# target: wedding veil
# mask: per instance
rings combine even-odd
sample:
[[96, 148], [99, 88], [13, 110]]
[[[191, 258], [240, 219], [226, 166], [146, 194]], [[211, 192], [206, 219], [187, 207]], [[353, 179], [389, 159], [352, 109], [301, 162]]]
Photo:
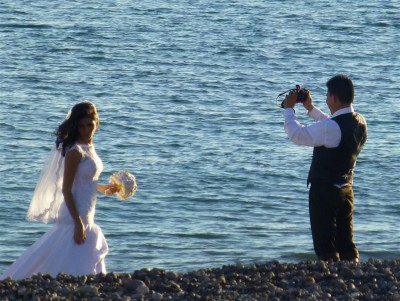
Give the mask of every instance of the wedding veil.
[[26, 218], [29, 221], [37, 221], [46, 223], [55, 222], [58, 216], [58, 212], [64, 198], [62, 192], [62, 187], [64, 168], [64, 158], [62, 155], [62, 147], [57, 148], [55, 144], [49, 155], [42, 170], [31, 201]]

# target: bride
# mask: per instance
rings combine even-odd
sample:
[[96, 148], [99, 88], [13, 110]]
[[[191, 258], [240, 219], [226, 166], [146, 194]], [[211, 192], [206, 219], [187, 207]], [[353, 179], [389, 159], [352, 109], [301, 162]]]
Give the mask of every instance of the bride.
[[3, 274], [0, 279], [10, 278], [19, 279], [27, 278], [36, 273], [50, 274], [54, 277], [61, 272], [74, 275], [80, 275], [106, 273], [104, 259], [108, 251], [108, 246], [105, 238], [99, 226], [94, 223], [94, 218], [97, 192], [109, 195], [118, 192], [118, 186], [111, 184], [99, 184], [98, 179], [103, 167], [102, 161], [96, 154], [92, 139], [99, 124], [99, 119], [96, 108], [91, 102], [82, 101], [72, 108], [65, 121], [60, 124], [56, 132], [56, 144], [49, 157], [43, 169], [36, 187], [28, 212], [27, 219], [31, 221], [54, 222], [54, 226], [20, 256]]

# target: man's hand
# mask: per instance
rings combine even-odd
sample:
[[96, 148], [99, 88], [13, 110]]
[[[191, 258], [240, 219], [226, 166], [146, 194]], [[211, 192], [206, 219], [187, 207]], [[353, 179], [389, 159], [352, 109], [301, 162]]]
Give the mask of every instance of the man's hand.
[[290, 93], [286, 95], [283, 106], [284, 106], [285, 110], [287, 108], [294, 108], [296, 104], [296, 101], [298, 94], [296, 90], [293, 90], [289, 92]]
[[309, 113], [313, 108], [314, 108], [312, 98], [309, 90], [307, 90], [307, 98], [305, 102], [303, 104], [304, 108], [308, 110]]

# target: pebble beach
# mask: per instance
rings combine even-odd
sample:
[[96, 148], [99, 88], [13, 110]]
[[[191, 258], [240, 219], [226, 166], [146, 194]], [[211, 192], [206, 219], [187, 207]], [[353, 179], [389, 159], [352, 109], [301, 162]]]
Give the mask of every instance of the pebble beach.
[[182, 273], [155, 268], [151, 269], [146, 268], [129, 273], [118, 274], [114, 273], [81, 276], [77, 277], [60, 273], [56, 278], [47, 275], [39, 274], [27, 279], [16, 281], [10, 279], [0, 280], [0, 300], [142, 300], [162, 301], [166, 300], [313, 300], [400, 300], [400, 260], [370, 260], [363, 262], [338, 262], [308, 261], [296, 263], [281, 263], [277, 261], [247, 265], [241, 264], [224, 266], [220, 268], [206, 269]]

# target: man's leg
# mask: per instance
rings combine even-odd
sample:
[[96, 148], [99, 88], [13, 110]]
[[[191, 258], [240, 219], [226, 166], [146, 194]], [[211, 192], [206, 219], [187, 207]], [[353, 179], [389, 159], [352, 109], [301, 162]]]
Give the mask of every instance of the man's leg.
[[310, 220], [315, 253], [320, 260], [327, 260], [332, 259], [335, 261], [339, 260], [339, 255], [335, 247], [336, 231], [336, 214], [335, 216], [337, 199], [335, 196], [335, 189], [337, 188], [332, 185], [311, 184], [309, 196], [309, 206]]
[[340, 255], [340, 260], [358, 260], [359, 254], [354, 242], [353, 241], [353, 220], [354, 200], [354, 196], [352, 186], [348, 185], [340, 189], [341, 205], [338, 211], [337, 218], [337, 228], [336, 243], [337, 249]]

